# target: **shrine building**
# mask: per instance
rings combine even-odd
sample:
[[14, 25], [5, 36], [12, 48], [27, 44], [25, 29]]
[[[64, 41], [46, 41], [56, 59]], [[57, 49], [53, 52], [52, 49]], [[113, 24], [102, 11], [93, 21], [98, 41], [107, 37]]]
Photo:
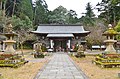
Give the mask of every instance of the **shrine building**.
[[71, 49], [71, 52], [74, 48], [76, 44], [85, 44], [86, 40], [85, 41], [85, 36], [86, 36], [91, 32], [89, 31], [85, 31], [84, 27], [80, 25], [55, 25], [47, 24], [43, 24], [38, 26], [36, 31], [31, 31], [31, 33], [35, 33], [33, 34], [37, 35], [38, 39], [40, 42], [45, 44], [48, 49], [52, 49], [54, 51], [70, 51]]

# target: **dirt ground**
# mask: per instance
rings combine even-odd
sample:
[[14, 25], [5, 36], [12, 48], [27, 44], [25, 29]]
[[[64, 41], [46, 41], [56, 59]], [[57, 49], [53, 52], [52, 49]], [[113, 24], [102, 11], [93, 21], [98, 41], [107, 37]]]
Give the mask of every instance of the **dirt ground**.
[[94, 60], [95, 56], [86, 56], [85, 58], [81, 58], [71, 57], [75, 62], [76, 63], [78, 67], [80, 67], [83, 72], [85, 72], [85, 73], [90, 79], [120, 79], [120, 78], [118, 78], [118, 73], [120, 73], [120, 68], [101, 68], [92, 63], [92, 60]]
[[0, 79], [33, 79], [35, 75], [36, 75], [40, 68], [41, 69], [42, 68], [45, 62], [43, 63], [44, 62], [40, 63], [40, 62], [35, 63], [29, 62], [31, 63], [28, 63], [23, 66], [19, 68], [14, 69], [16, 68], [0, 68], [0, 73], [2, 74], [2, 78]]
[[2, 76], [1, 75], [0, 79], [33, 79], [40, 69], [44, 67], [44, 66], [49, 60], [49, 56], [48, 56], [44, 58], [36, 59], [33, 57], [34, 56], [29, 53], [33, 51], [31, 50], [24, 50], [24, 55], [25, 59], [31, 61], [22, 66], [18, 68], [14, 68], [4, 67], [0, 68], [0, 73]]
[[[36, 59], [33, 57], [34, 56], [29, 53], [34, 51], [30, 50], [24, 50], [24, 57], [27, 58], [25, 59], [30, 61], [30, 62], [18, 68], [7, 68], [9, 67], [0, 68], [0, 74], [2, 74], [2, 77], [1, 75], [0, 79], [33, 79], [40, 69], [49, 61], [50, 57], [50, 56], [45, 57], [47, 58], [40, 59]], [[86, 56], [85, 58], [81, 58], [71, 57], [75, 62], [77, 65], [77, 66], [81, 68], [84, 73], [85, 71], [85, 73], [90, 79], [120, 79], [120, 78], [118, 78], [118, 73], [120, 73], [120, 68], [101, 68], [92, 63], [92, 60], [94, 60], [95, 56]]]

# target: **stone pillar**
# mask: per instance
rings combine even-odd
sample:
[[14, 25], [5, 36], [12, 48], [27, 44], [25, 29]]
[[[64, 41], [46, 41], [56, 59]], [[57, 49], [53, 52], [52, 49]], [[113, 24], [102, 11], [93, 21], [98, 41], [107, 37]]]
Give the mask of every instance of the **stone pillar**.
[[3, 41], [2, 50], [5, 51], [5, 43]]
[[53, 40], [50, 40], [50, 48], [53, 48]]
[[78, 43], [79, 46], [81, 43], [81, 38], [77, 36], [76, 35], [76, 39]]
[[2, 50], [1, 41], [0, 43], [0, 52]]
[[36, 44], [37, 43], [33, 44], [33, 50], [37, 49], [36, 48]]
[[68, 47], [70, 50], [70, 40], [68, 40]]

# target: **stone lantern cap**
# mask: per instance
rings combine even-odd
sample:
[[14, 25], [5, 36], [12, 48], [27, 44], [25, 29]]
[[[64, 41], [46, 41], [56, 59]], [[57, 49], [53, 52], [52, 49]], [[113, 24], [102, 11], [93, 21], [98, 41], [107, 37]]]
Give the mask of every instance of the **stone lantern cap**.
[[107, 36], [116, 35], [120, 34], [116, 31], [115, 31], [111, 24], [108, 25], [109, 29], [102, 34], [102, 35]]

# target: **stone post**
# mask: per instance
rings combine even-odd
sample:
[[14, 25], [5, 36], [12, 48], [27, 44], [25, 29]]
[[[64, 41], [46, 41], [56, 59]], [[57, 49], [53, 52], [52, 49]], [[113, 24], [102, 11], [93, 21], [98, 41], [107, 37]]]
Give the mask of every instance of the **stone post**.
[[1, 41], [0, 43], [0, 52], [2, 50]]
[[50, 40], [50, 48], [53, 48], [53, 40]]
[[70, 50], [70, 40], [68, 40], [68, 47]]
[[5, 51], [5, 43], [3, 41], [2, 50]]

